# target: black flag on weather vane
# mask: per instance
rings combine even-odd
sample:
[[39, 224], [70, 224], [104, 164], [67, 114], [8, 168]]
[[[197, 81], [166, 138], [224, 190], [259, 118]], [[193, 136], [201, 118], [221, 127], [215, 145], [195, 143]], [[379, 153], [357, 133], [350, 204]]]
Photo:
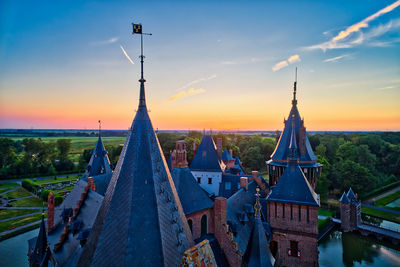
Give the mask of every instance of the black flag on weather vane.
[[132, 22], [133, 28], [133, 34], [142, 34], [142, 25], [140, 24], [133, 24]]

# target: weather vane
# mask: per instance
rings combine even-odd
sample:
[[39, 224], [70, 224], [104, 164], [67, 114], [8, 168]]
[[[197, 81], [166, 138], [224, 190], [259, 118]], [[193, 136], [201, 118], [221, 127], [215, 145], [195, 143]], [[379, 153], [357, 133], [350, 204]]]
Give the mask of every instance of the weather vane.
[[141, 80], [138, 81], [143, 82], [145, 82], [143, 75], [143, 65], [144, 61], [143, 48], [143, 35], [152, 35], [152, 33], [143, 33], [142, 28], [142, 24], [136, 24], [132, 23], [133, 29], [133, 30], [132, 34], [140, 34], [141, 38], [141, 55], [139, 56], [141, 59]]

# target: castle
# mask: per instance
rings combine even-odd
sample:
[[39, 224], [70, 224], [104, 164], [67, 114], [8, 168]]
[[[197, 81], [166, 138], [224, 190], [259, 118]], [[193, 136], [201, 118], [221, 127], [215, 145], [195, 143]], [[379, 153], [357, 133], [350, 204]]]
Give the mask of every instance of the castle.
[[320, 176], [321, 167], [312, 151], [305, 132], [304, 121], [300, 119], [295, 98], [296, 84], [290, 114], [271, 160], [267, 162], [270, 179], [269, 185], [256, 170], [247, 176], [239, 159], [226, 150], [222, 153], [222, 140], [218, 139], [216, 145], [211, 135], [204, 135], [191, 163], [187, 161], [186, 144], [182, 141], [177, 142], [175, 151], [171, 155], [171, 169], [167, 164], [147, 110], [142, 56], [142, 74], [140, 80], [139, 105], [116, 167], [112, 170], [100, 135], [85, 173], [71, 192], [59, 207], [55, 207], [53, 196], [49, 194], [47, 228], [43, 218], [38, 237], [29, 240], [28, 255], [30, 266], [152, 266], [318, 266], [317, 233], [317, 212], [319, 205], [319, 196], [314, 192], [316, 179]]

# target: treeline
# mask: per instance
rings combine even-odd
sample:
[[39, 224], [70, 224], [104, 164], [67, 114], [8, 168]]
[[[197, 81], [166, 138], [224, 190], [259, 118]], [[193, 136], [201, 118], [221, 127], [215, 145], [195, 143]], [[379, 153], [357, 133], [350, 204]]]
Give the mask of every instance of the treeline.
[[[39, 137], [98, 137], [98, 131], [94, 130], [45, 130], [23, 129], [0, 129], [0, 138], [6, 138], [11, 136], [14, 137], [24, 137], [22, 138], [34, 137], [38, 138]], [[120, 136], [122, 137], [128, 134], [128, 130], [102, 130], [101, 135], [104, 137], [115, 137]]]
[[396, 132], [382, 132], [384, 133], [348, 134], [331, 134], [327, 133], [310, 135], [309, 139], [313, 149], [323, 167], [322, 176], [317, 185], [317, 190], [323, 198], [331, 194], [337, 196], [342, 192], [350, 187], [362, 198], [368, 196], [370, 192], [386, 185], [399, 181], [400, 175], [400, 133]]

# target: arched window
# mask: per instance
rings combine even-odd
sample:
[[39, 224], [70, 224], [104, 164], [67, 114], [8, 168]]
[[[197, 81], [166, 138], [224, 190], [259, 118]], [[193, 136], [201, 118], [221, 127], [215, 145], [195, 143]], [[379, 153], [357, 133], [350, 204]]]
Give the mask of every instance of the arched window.
[[208, 230], [208, 219], [206, 215], [203, 215], [201, 219], [201, 236], [202, 236], [206, 234], [207, 234]]
[[190, 229], [193, 234], [193, 221], [190, 219], [187, 221]]

